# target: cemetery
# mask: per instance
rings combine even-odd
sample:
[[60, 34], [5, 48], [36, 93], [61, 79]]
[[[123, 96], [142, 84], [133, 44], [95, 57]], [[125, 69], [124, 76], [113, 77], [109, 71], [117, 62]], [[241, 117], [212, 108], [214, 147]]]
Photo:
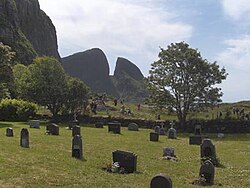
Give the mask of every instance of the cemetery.
[[[25, 187], [48, 187], [52, 186], [65, 187], [70, 187], [73, 185], [77, 187], [155, 187], [159, 188], [164, 187], [198, 187], [201, 185], [210, 185], [213, 187], [249, 187], [249, 156], [250, 134], [227, 134], [222, 138], [218, 138], [216, 134], [212, 133], [208, 134], [209, 139], [204, 139], [202, 145], [189, 145], [189, 133], [177, 132], [177, 139], [168, 139], [168, 135], [161, 135], [155, 132], [154, 129], [140, 128], [140, 131], [130, 131], [127, 127], [119, 126], [121, 134], [113, 134], [109, 132], [109, 124], [104, 124], [103, 129], [96, 129], [94, 124], [84, 124], [80, 121], [79, 125], [74, 126], [71, 130], [67, 129], [67, 123], [57, 123], [57, 127], [55, 125], [40, 121], [40, 129], [32, 129], [27, 122], [0, 122], [0, 136], [1, 146], [0, 144], [1, 176], [0, 181], [3, 186], [7, 187], [10, 185]], [[48, 125], [53, 125], [49, 130], [52, 131], [56, 128], [56, 133], [61, 133], [57, 136], [49, 136], [44, 133]], [[117, 165], [120, 170], [117, 174], [117, 168], [110, 172], [103, 170], [107, 165]], [[207, 160], [210, 156], [214, 156], [221, 165], [215, 165], [209, 160], [201, 161], [204, 156]], [[162, 160], [163, 156], [168, 157], [177, 157], [178, 160]], [[16, 133], [12, 136], [7, 135], [7, 131]], [[117, 122], [112, 122], [111, 125], [121, 125]], [[155, 134], [152, 139], [157, 139], [151, 141], [151, 134]]]

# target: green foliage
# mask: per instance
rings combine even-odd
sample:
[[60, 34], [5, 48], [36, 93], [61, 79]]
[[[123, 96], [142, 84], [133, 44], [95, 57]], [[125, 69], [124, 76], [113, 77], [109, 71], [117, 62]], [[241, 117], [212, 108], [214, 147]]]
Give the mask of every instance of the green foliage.
[[172, 108], [177, 114], [178, 118], [182, 125], [185, 124], [187, 115], [190, 109], [202, 105], [208, 106], [209, 105], [214, 105], [220, 101], [221, 94], [220, 88], [214, 87], [215, 84], [219, 84], [226, 78], [227, 74], [224, 68], [220, 69], [216, 62], [210, 63], [205, 59], [202, 58], [199, 52], [195, 49], [190, 48], [188, 44], [182, 42], [169, 45], [167, 49], [161, 49], [159, 56], [159, 60], [153, 63], [151, 68], [149, 77], [147, 79], [147, 83], [150, 94], [149, 98], [152, 103], [162, 107], [165, 103], [166, 108]]
[[21, 100], [11, 99], [2, 99], [0, 103], [0, 112], [1, 116], [0, 118], [6, 120], [26, 120], [31, 116], [35, 115], [37, 109], [37, 105], [33, 103]]
[[80, 113], [85, 110], [88, 104], [89, 92], [90, 92], [88, 87], [84, 84], [84, 82], [77, 78], [69, 77], [67, 79], [67, 90], [68, 90], [65, 96], [64, 105], [64, 113]]
[[41, 57], [34, 59], [34, 63], [26, 67], [21, 65], [15, 66], [14, 70], [15, 76], [15, 83], [19, 94], [21, 98], [28, 100], [33, 101], [43, 106], [47, 106], [54, 116], [59, 112], [64, 102], [67, 90], [66, 74], [65, 74], [64, 70], [59, 62], [55, 58], [49, 57]]

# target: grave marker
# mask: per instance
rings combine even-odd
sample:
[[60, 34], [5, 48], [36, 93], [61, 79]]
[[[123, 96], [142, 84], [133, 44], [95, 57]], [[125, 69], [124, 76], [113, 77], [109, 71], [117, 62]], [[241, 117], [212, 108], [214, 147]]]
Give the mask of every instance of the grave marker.
[[72, 130], [72, 137], [76, 136], [77, 135], [81, 136], [81, 130], [80, 126], [77, 126], [77, 125], [73, 127]]
[[82, 147], [82, 140], [81, 136], [77, 135], [75, 135], [72, 140], [72, 157], [82, 160], [82, 154], [83, 156]]
[[103, 128], [103, 122], [97, 122], [96, 124], [95, 122], [95, 127], [98, 128]]
[[29, 134], [28, 129], [24, 128], [21, 130], [20, 137], [20, 146], [22, 147], [29, 148]]
[[174, 148], [172, 147], [163, 147], [163, 157], [167, 157], [167, 156], [171, 157], [175, 157], [174, 152]]
[[52, 123], [46, 126], [46, 133], [50, 135], [59, 135], [59, 126], [54, 123]]
[[127, 151], [126, 151], [117, 150], [112, 152], [113, 159], [113, 163], [118, 162], [120, 166], [121, 167], [125, 169], [125, 172], [130, 173], [132, 173], [136, 171], [137, 169], [137, 155], [131, 152]]
[[159, 134], [154, 132], [150, 132], [150, 141], [153, 141], [158, 142], [159, 138]]
[[139, 131], [139, 126], [135, 123], [130, 123], [128, 126], [128, 130], [131, 131]]
[[200, 149], [201, 159], [211, 159], [211, 163], [212, 161], [213, 163], [216, 167], [218, 162], [217, 161], [215, 147], [210, 139], [204, 139], [201, 145], [200, 144]]
[[172, 188], [172, 181], [170, 177], [165, 175], [166, 174], [161, 174], [154, 176], [151, 181], [150, 186], [150, 188]]
[[204, 178], [205, 179], [205, 183], [209, 185], [210, 185], [214, 184], [215, 168], [211, 161], [209, 160], [206, 161], [201, 165], [199, 173], [200, 178]]
[[108, 132], [113, 132], [115, 134], [120, 134], [121, 132], [121, 123], [115, 122], [111, 122], [109, 123], [108, 124]]
[[6, 136], [9, 137], [13, 137], [13, 129], [11, 128], [7, 128], [6, 131]]
[[30, 128], [40, 128], [40, 121], [38, 120], [30, 120], [29, 122]]
[[171, 127], [168, 131], [167, 133], [168, 135], [168, 139], [176, 139], [176, 131], [171, 125]]

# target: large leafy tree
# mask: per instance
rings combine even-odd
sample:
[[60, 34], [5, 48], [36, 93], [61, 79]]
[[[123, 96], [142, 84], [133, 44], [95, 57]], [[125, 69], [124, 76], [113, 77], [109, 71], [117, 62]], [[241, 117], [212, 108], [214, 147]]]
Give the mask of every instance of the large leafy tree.
[[67, 90], [67, 85], [66, 74], [63, 68], [59, 62], [55, 58], [49, 57], [39, 57], [35, 59], [33, 63], [27, 67], [20, 65], [16, 65], [14, 69], [15, 81], [20, 98], [22, 98], [33, 101], [43, 106], [47, 106], [47, 108], [51, 111], [53, 115], [56, 115], [60, 110], [63, 105], [65, 98]]
[[15, 55], [15, 51], [14, 53], [9, 46], [5, 45], [1, 42], [0, 43], [0, 99], [2, 98], [11, 97], [11, 95], [13, 95], [15, 91], [14, 86], [14, 81], [12, 69], [11, 67], [13, 63], [13, 59]]
[[222, 80], [226, 79], [227, 74], [224, 68], [220, 69], [218, 64], [216, 62], [210, 63], [205, 59], [202, 58], [200, 53], [195, 49], [190, 48], [188, 44], [183, 42], [168, 45], [167, 49], [161, 49], [158, 60], [153, 63], [147, 79], [147, 83], [150, 94], [149, 100], [157, 106], [171, 108], [176, 112], [181, 125], [185, 125], [187, 115], [191, 108], [201, 105], [213, 105], [217, 103], [222, 95], [221, 89], [216, 86], [222, 82]]

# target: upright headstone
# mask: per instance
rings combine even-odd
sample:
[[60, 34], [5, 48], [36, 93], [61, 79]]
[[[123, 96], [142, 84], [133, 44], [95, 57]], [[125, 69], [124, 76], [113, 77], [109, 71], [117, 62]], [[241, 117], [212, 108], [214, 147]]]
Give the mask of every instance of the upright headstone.
[[121, 132], [121, 123], [117, 122], [111, 122], [109, 123], [108, 124], [108, 132], [113, 132], [115, 134], [120, 134]]
[[199, 124], [195, 125], [195, 129], [194, 134], [197, 135], [201, 135], [201, 126], [202, 125]]
[[201, 145], [200, 144], [200, 149], [201, 159], [211, 159], [211, 160], [215, 166], [217, 165], [217, 161], [215, 147], [210, 139], [204, 139]]
[[159, 135], [160, 130], [160, 126], [155, 126], [154, 130], [156, 134], [157, 132]]
[[20, 146], [22, 147], [29, 148], [29, 134], [28, 129], [24, 128], [21, 130], [20, 137]]
[[205, 179], [205, 183], [209, 185], [210, 185], [214, 184], [215, 168], [211, 161], [209, 160], [206, 161], [201, 165], [199, 173], [200, 178], [204, 178]]
[[81, 160], [83, 155], [82, 148], [82, 140], [81, 136], [77, 135], [75, 135], [72, 140], [72, 157], [76, 158]]
[[137, 155], [132, 152], [126, 151], [117, 150], [112, 152], [113, 159], [113, 163], [118, 162], [120, 166], [120, 167], [124, 168], [125, 172], [130, 173], [132, 173], [136, 171], [137, 167]]
[[163, 147], [163, 157], [175, 157], [174, 152], [174, 148], [172, 147]]
[[7, 128], [6, 131], [6, 136], [9, 137], [13, 137], [13, 129], [11, 128]]
[[59, 126], [54, 123], [52, 123], [46, 126], [46, 133], [50, 135], [59, 135]]
[[161, 174], [154, 176], [151, 181], [150, 186], [150, 188], [172, 188], [172, 181], [170, 177], [165, 175], [166, 174]]
[[77, 125], [73, 127], [72, 130], [72, 136], [73, 138], [76, 134], [77, 135], [81, 136], [81, 130], [80, 126], [77, 126]]
[[139, 131], [139, 126], [135, 123], [130, 123], [128, 126], [128, 130], [131, 131]]
[[159, 134], [155, 132], [150, 132], [150, 141], [153, 141], [158, 142], [159, 138]]
[[176, 131], [172, 126], [168, 131], [167, 133], [168, 137], [168, 139], [176, 139]]
[[160, 128], [159, 131], [159, 135], [166, 135], [165, 128]]
[[40, 128], [40, 121], [38, 120], [30, 120], [29, 122], [30, 128]]
[[95, 125], [96, 128], [103, 128], [103, 122], [96, 122]]

